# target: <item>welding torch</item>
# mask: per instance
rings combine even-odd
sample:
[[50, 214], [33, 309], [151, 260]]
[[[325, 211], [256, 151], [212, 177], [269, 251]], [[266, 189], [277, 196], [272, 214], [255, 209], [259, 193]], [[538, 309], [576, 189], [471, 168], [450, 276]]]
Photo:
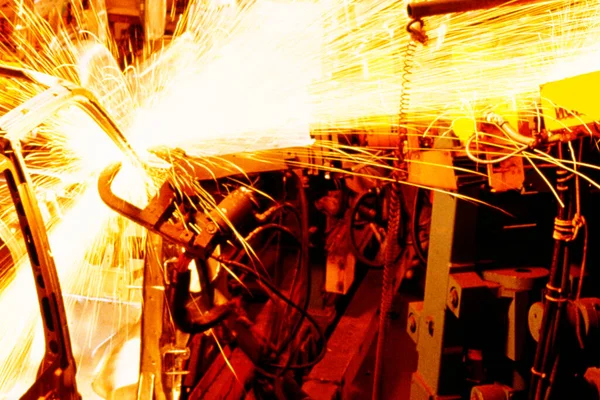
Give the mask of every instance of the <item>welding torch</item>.
[[407, 12], [409, 17], [414, 20], [419, 20], [423, 18], [432, 16], [466, 12], [480, 10], [489, 9], [505, 5], [520, 5], [534, 2], [536, 0], [434, 0], [432, 1], [422, 1], [412, 2], [407, 5]]

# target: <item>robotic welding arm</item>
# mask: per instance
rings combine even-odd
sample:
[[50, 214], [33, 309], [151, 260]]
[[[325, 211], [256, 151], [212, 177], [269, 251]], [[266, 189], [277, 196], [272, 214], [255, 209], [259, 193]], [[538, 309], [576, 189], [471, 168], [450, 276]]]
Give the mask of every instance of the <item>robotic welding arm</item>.
[[111, 186], [121, 167], [119, 162], [105, 169], [101, 174], [98, 181], [99, 194], [104, 203], [116, 212], [151, 231], [184, 250], [171, 273], [171, 281], [174, 283], [172, 305], [174, 321], [182, 332], [191, 333], [198, 333], [206, 331], [222, 321], [231, 314], [232, 309], [229, 304], [214, 306], [205, 314], [193, 318], [186, 309], [185, 305], [189, 298], [190, 276], [189, 264], [194, 260], [199, 274], [206, 283], [203, 290], [212, 291], [206, 261], [213, 253], [217, 245], [232, 234], [232, 227], [240, 224], [253, 212], [253, 194], [243, 186], [231, 192], [212, 210], [195, 217], [195, 230], [190, 229], [185, 222], [173, 220], [175, 212], [181, 204], [182, 196], [178, 189], [181, 188], [169, 179], [163, 183], [158, 193], [145, 208], [141, 209], [119, 197], [113, 192]]
[[101, 174], [98, 181], [98, 189], [102, 200], [113, 210], [184, 249], [190, 257], [198, 257], [205, 259], [212, 253], [221, 233], [228, 231], [230, 226], [235, 226], [247, 215], [253, 210], [253, 197], [249, 189], [242, 187], [232, 192], [199, 222], [200, 233], [193, 232], [180, 224], [169, 222], [175, 212], [178, 193], [174, 187], [174, 183], [167, 180], [161, 187], [158, 193], [143, 210], [115, 195], [111, 188], [113, 182], [121, 167], [121, 163], [116, 163], [105, 169]]
[[[126, 218], [146, 228], [166, 241], [175, 244], [176, 249], [183, 250], [175, 262], [166, 267], [165, 291], [174, 324], [179, 332], [193, 335], [202, 333], [221, 324], [229, 331], [235, 333], [237, 346], [256, 365], [260, 365], [266, 355], [270, 345], [262, 333], [256, 332], [238, 300], [227, 296], [219, 302], [215, 300], [215, 292], [208, 264], [209, 257], [221, 260], [215, 253], [217, 246], [224, 245], [227, 240], [234, 240], [237, 229], [247, 225], [247, 221], [254, 216], [257, 204], [254, 193], [243, 185], [231, 191], [210, 210], [197, 210], [188, 204], [186, 194], [193, 195], [185, 186], [190, 182], [182, 182], [182, 177], [186, 175], [177, 174], [166, 180], [147, 206], [142, 209], [117, 196], [112, 190], [111, 186], [120, 169], [121, 164], [113, 164], [102, 172], [98, 181], [98, 188], [101, 199], [112, 209]], [[190, 286], [192, 274], [189, 266], [193, 261], [197, 270], [201, 289], [204, 295], [202, 308], [188, 306], [193, 302]], [[148, 338], [149, 346], [157, 345], [156, 339]], [[193, 181], [195, 175], [187, 175], [186, 180]], [[267, 287], [271, 287], [268, 282], [263, 282]], [[177, 210], [184, 212], [175, 214]]]

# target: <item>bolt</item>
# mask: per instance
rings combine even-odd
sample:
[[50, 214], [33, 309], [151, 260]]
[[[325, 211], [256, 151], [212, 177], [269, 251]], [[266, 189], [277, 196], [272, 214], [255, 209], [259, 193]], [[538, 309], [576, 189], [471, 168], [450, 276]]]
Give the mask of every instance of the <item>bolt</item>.
[[415, 333], [417, 328], [417, 324], [415, 316], [411, 313], [408, 318], [408, 326], [410, 333]]
[[206, 231], [210, 234], [212, 234], [216, 233], [217, 229], [214, 223], [209, 223], [206, 227]]
[[427, 327], [428, 332], [430, 336], [433, 336], [434, 332], [434, 322], [433, 317], [429, 316], [430, 317], [427, 317], [425, 322]]
[[459, 303], [459, 297], [457, 289], [454, 287], [453, 286], [450, 290], [448, 299], [449, 301], [449, 303], [452, 309], [456, 309], [458, 307]]

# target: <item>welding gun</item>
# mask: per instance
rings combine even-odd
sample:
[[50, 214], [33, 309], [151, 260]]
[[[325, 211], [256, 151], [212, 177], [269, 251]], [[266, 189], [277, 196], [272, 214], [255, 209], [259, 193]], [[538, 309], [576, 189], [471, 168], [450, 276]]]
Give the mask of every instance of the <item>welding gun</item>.
[[[250, 322], [235, 299], [223, 304], [215, 305], [213, 300], [214, 292], [210, 280], [207, 262], [218, 246], [234, 236], [233, 227], [244, 226], [253, 215], [256, 202], [252, 191], [242, 186], [232, 191], [210, 211], [194, 217], [193, 229], [180, 222], [174, 222], [174, 214], [177, 209], [181, 210], [185, 202], [180, 191], [186, 189], [179, 175], [177, 185], [168, 178], [163, 184], [157, 194], [143, 210], [138, 207], [115, 195], [111, 188], [113, 182], [121, 167], [119, 162], [105, 169], [99, 177], [98, 186], [100, 197], [110, 208], [184, 250], [169, 270], [169, 284], [166, 295], [170, 304], [171, 315], [176, 326], [182, 332], [190, 334], [202, 333], [220, 324], [234, 332], [239, 347], [256, 365], [260, 364], [265, 354], [272, 354], [272, 346], [260, 335], [255, 333]], [[202, 291], [208, 299], [205, 310], [199, 311], [197, 303], [190, 307], [194, 301], [190, 293], [191, 272], [189, 267], [193, 260], [195, 262]]]
[[253, 206], [253, 196], [249, 189], [242, 187], [232, 192], [208, 214], [196, 218], [194, 222], [200, 233], [194, 232], [188, 228], [170, 221], [176, 209], [176, 204], [184, 194], [177, 192], [175, 184], [168, 180], [162, 185], [157, 194], [143, 210], [114, 194], [111, 187], [113, 181], [121, 167], [121, 163], [115, 163], [104, 170], [99, 177], [98, 186], [100, 197], [109, 207], [118, 213], [157, 234], [186, 251], [190, 257], [205, 259], [211, 254], [223, 234], [230, 231], [230, 227], [238, 224], [243, 218], [251, 213]]
[[[162, 237], [184, 251], [172, 272], [173, 292], [172, 303], [177, 312], [174, 316], [181, 330], [190, 333], [204, 331], [221, 322], [231, 310], [226, 306], [213, 307], [214, 292], [210, 283], [210, 274], [208, 270], [207, 260], [214, 252], [217, 246], [233, 234], [233, 227], [241, 225], [252, 214], [254, 203], [252, 192], [243, 186], [231, 192], [215, 207], [207, 213], [197, 213], [188, 221], [173, 222], [174, 214], [180, 207], [186, 194], [180, 192], [177, 188], [185, 189], [185, 185], [176, 184], [170, 180], [165, 181], [156, 195], [143, 210], [138, 207], [117, 196], [112, 190], [112, 183], [121, 168], [121, 163], [116, 163], [105, 169], [101, 174], [98, 181], [99, 194], [104, 203], [116, 212]], [[196, 263], [201, 285], [208, 297], [210, 311], [200, 318], [192, 318], [186, 310], [185, 305], [190, 296], [189, 285], [190, 276], [188, 266], [193, 259]]]

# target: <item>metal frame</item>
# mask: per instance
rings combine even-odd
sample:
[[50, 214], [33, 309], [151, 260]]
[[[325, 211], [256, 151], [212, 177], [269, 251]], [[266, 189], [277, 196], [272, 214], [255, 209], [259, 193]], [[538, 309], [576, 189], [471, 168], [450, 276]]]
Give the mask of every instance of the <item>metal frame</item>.
[[125, 154], [134, 160], [140, 161], [118, 127], [90, 91], [48, 75], [22, 69], [0, 66], [0, 76], [23, 81], [38, 85], [47, 89], [3, 115], [0, 119], [0, 171], [5, 174], [13, 202], [15, 206], [31, 263], [45, 334], [45, 353], [40, 366], [40, 373], [37, 380], [21, 398], [26, 399], [34, 399], [54, 397], [69, 400], [80, 399], [75, 380], [76, 370], [62, 294], [54, 260], [51, 253], [46, 230], [39, 208], [20, 150], [19, 140], [50, 117], [61, 108], [70, 105], [78, 106], [99, 125]]
[[[457, 272], [473, 268], [476, 212], [477, 210], [475, 205], [462, 201], [451, 194], [435, 193], [433, 202], [430, 241], [427, 266], [425, 291], [420, 314], [417, 338], [418, 366], [413, 376], [410, 400], [441, 398], [446, 394], [441, 372], [444, 361], [444, 340], [446, 331], [448, 292], [451, 276]], [[446, 398], [455, 398], [453, 395]], [[459, 214], [460, 220], [456, 219]]]
[[70, 400], [80, 399], [75, 380], [76, 370], [75, 361], [73, 357], [69, 332], [62, 294], [54, 260], [49, 249], [47, 234], [35, 195], [30, 187], [29, 178], [26, 174], [20, 152], [14, 150], [9, 139], [0, 138], [0, 170], [5, 176], [18, 217], [34, 277], [44, 329], [45, 343], [45, 352], [40, 367], [40, 374], [37, 380], [22, 397], [22, 399], [36, 399], [59, 395], [61, 399]]
[[2, 136], [7, 138], [14, 142], [21, 139], [30, 131], [42, 123], [60, 109], [68, 105], [73, 105], [78, 107], [87, 114], [101, 127], [124, 154], [134, 161], [141, 163], [140, 159], [128, 142], [118, 126], [91, 91], [77, 86], [69, 82], [50, 76], [32, 71], [4, 66], [0, 66], [0, 76], [23, 80], [47, 89], [0, 117], [0, 127], [2, 131]]
[[163, 239], [158, 235], [149, 232], [146, 245], [147, 253], [144, 268], [141, 338], [140, 375], [137, 396], [137, 400], [166, 400], [166, 395], [163, 388], [162, 363], [162, 357], [160, 345], [160, 341], [163, 330], [163, 319], [165, 295], [165, 288], [163, 272], [163, 268], [161, 264]]

